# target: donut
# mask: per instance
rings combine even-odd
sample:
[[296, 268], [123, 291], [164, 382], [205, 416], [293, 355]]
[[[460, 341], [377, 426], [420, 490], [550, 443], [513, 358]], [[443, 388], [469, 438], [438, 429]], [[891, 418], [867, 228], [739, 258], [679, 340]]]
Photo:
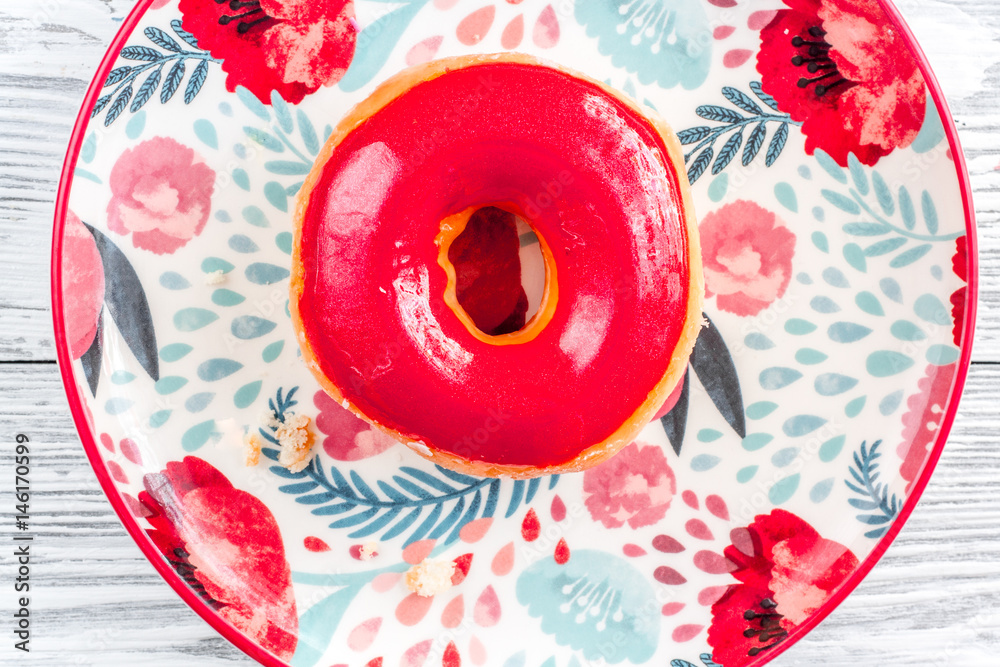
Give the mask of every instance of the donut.
[[[560, 67], [518, 53], [443, 59], [410, 68], [383, 83], [336, 126], [301, 189], [296, 206], [290, 308], [303, 359], [325, 390], [345, 407], [441, 466], [469, 475], [523, 478], [582, 470], [604, 460], [634, 439], [682, 378], [702, 321], [703, 282], [696, 225], [680, 144], [666, 124], [608, 86]], [[482, 331], [461, 305], [449, 251], [470, 220], [487, 209], [508, 213], [528, 224], [538, 237], [546, 271], [542, 303], [522, 328], [494, 336]]]

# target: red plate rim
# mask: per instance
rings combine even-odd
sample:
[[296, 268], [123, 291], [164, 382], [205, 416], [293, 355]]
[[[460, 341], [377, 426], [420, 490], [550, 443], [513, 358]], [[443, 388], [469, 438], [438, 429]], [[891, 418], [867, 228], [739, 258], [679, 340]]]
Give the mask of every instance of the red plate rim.
[[[155, 569], [189, 607], [225, 638], [249, 656], [267, 667], [288, 667], [286, 663], [265, 650], [207, 606], [165, 561], [126, 506], [106, 469], [86, 416], [84, 398], [74, 377], [64, 323], [61, 274], [63, 231], [75, 168], [89, 123], [89, 114], [100, 93], [101, 85], [113, 67], [118, 55], [142, 17], [155, 0], [139, 0], [127, 17], [108, 48], [85, 95], [71, 135], [61, 174], [55, 205], [50, 278], [53, 322], [58, 364], [74, 422], [89, 461], [105, 494], [126, 530]], [[946, 410], [936, 440], [927, 460], [896, 520], [858, 568], [822, 607], [800, 625], [767, 656], [750, 663], [747, 667], [760, 667], [790, 648], [830, 614], [867, 576], [895, 539], [913, 511], [927, 485], [941, 455], [956, 414], [970, 364], [978, 300], [978, 245], [971, 185], [956, 126], [940, 85], [915, 37], [898, 10], [890, 0], [878, 0], [889, 19], [901, 33], [917, 60], [941, 119], [955, 165], [965, 214], [968, 271], [967, 290], [959, 363], [948, 398]]]

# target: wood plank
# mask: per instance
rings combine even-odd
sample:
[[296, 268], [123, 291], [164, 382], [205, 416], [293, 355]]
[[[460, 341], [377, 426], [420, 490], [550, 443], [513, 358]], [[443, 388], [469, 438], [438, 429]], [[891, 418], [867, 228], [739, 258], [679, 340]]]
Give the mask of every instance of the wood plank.
[[[32, 660], [27, 665], [66, 665], [66, 655], [76, 656], [83, 665], [152, 665], [163, 667], [186, 664], [197, 655], [199, 665], [247, 665], [254, 664], [217, 635], [178, 599], [153, 570], [119, 524], [87, 464], [70, 421], [56, 366], [40, 364], [1, 364], [0, 393], [6, 399], [0, 427], [6, 441], [19, 431], [31, 436], [36, 457], [32, 475], [37, 584], [32, 609], [35, 626]], [[1000, 415], [995, 408], [1000, 365], [975, 365], [952, 436], [932, 481], [914, 515], [884, 559], [854, 593], [820, 627], [773, 664], [777, 667], [796, 665], [923, 665], [940, 658], [940, 664], [990, 665], [1000, 647], [1000, 469], [1000, 448], [995, 447], [995, 435], [1000, 429]], [[10, 554], [0, 550], [0, 572], [10, 572]], [[12, 505], [9, 487], [0, 486], [0, 506]], [[0, 664], [8, 654], [6, 643], [0, 647]]]

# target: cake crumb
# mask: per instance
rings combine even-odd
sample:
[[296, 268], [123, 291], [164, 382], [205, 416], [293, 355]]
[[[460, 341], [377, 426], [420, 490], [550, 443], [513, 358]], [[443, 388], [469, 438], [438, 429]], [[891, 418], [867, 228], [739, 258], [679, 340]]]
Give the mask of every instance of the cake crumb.
[[455, 563], [450, 560], [436, 560], [426, 559], [413, 567], [405, 574], [405, 585], [411, 591], [423, 597], [430, 597], [444, 592], [452, 587], [452, 577], [455, 571]]
[[224, 284], [227, 280], [227, 276], [222, 269], [217, 269], [219, 270], [212, 271], [206, 274], [205, 279], [205, 284], [209, 286]]
[[258, 416], [258, 421], [259, 425], [265, 428], [276, 429], [281, 426], [281, 422], [276, 419], [274, 412], [270, 410], [266, 410]]
[[278, 459], [278, 463], [290, 471], [296, 473], [305, 469], [309, 462], [313, 442], [312, 435], [307, 429], [311, 419], [307, 416], [290, 413], [285, 415], [284, 421], [278, 423], [276, 430], [276, 437], [281, 449]]
[[359, 555], [361, 561], [368, 561], [378, 556], [378, 542], [370, 541], [361, 546]]
[[261, 449], [261, 443], [258, 435], [254, 433], [244, 435], [245, 459], [245, 466], [252, 467], [259, 464]]

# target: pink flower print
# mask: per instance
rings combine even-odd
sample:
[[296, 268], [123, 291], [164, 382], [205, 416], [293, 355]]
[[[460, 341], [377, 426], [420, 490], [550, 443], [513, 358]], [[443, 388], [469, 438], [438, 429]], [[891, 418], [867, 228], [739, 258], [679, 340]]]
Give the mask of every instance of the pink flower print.
[[584, 488], [585, 504], [593, 519], [600, 522], [607, 528], [619, 528], [627, 522], [632, 529], [653, 524], [664, 517], [676, 492], [675, 476], [659, 447], [636, 442], [627, 446], [612, 458], [584, 473]]
[[795, 236], [775, 214], [750, 201], [738, 200], [706, 215], [700, 227], [703, 261], [706, 285], [706, 296], [717, 295], [717, 306], [722, 310], [742, 316], [756, 315], [784, 294], [790, 280], [795, 246]]
[[191, 149], [170, 138], [156, 137], [122, 153], [112, 169], [110, 177], [112, 196], [107, 208], [108, 229], [123, 235], [131, 233], [133, 246], [161, 254], [170, 254], [182, 247], [203, 230], [211, 209], [211, 199], [214, 189], [215, 172]]

